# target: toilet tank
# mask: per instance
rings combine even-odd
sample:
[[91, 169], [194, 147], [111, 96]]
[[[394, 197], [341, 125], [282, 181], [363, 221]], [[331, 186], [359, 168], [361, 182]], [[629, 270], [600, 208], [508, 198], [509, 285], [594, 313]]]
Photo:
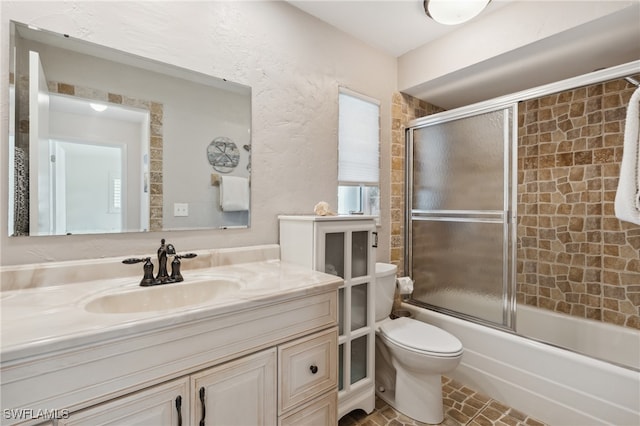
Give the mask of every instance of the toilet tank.
[[392, 264], [382, 263], [375, 263], [375, 279], [376, 283], [375, 294], [375, 317], [377, 322], [386, 318], [390, 315], [392, 308], [395, 294], [397, 266]]

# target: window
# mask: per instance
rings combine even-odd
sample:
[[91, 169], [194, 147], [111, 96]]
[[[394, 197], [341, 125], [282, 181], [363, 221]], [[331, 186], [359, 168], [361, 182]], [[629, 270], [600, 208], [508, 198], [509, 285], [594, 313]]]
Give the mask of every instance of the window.
[[122, 209], [122, 181], [120, 177], [115, 177], [113, 172], [109, 172], [109, 194], [108, 213], [121, 213]]
[[380, 107], [378, 101], [356, 93], [344, 88], [340, 88], [339, 97], [339, 124], [338, 135], [339, 139], [338, 204], [338, 214], [345, 214], [360, 213], [370, 215], [379, 215], [379, 154], [380, 132]]

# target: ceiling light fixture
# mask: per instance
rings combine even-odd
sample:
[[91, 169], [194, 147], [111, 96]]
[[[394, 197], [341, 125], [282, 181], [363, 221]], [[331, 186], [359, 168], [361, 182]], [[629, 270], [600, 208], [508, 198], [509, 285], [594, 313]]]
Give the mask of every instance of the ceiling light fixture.
[[106, 110], [107, 109], [107, 105], [98, 103], [91, 103], [89, 104], [92, 109], [98, 112], [101, 112]]
[[467, 21], [473, 18], [482, 12], [491, 0], [424, 0], [423, 4], [426, 14], [436, 22], [447, 25], [456, 25]]

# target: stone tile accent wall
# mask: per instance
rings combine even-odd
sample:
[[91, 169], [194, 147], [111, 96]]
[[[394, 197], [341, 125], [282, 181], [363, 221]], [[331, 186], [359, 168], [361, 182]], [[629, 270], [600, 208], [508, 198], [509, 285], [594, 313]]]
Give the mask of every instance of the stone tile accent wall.
[[[162, 186], [163, 176], [163, 107], [161, 103], [128, 97], [124, 95], [111, 93], [90, 88], [54, 81], [48, 81], [48, 88], [51, 93], [65, 94], [91, 100], [106, 102], [148, 110], [150, 114], [149, 181], [146, 185], [150, 194], [150, 221], [149, 225], [150, 231], [161, 231], [163, 227], [163, 190]], [[21, 116], [19, 121], [18, 140], [28, 148], [28, 141], [29, 125], [27, 112], [26, 116]], [[28, 78], [25, 77], [24, 83], [28, 88]], [[28, 94], [28, 89], [20, 92]]]
[[640, 329], [640, 226], [618, 220], [614, 215], [614, 201], [621, 164], [626, 107], [635, 87], [621, 79], [551, 95], [520, 103], [518, 122], [518, 233], [517, 302], [572, 315]]
[[443, 109], [403, 93], [394, 93], [392, 100], [392, 114], [391, 173], [391, 263], [398, 265], [398, 276], [404, 276], [404, 218], [405, 165], [405, 135], [406, 125], [412, 120], [442, 111]]

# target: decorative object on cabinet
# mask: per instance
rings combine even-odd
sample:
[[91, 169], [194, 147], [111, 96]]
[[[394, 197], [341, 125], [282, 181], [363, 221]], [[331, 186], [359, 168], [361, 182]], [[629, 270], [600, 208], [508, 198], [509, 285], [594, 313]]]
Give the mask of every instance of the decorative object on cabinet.
[[361, 409], [369, 413], [374, 409], [375, 401], [374, 365], [375, 321], [374, 315], [375, 251], [377, 240], [375, 220], [374, 216], [279, 216], [280, 232], [281, 261], [295, 263], [312, 269], [342, 277], [345, 284], [339, 289], [338, 388], [338, 419], [354, 409]]
[[314, 212], [316, 215], [323, 216], [334, 216], [335, 214], [332, 210], [331, 212], [330, 206], [327, 202], [323, 201], [319, 201], [314, 207]]

